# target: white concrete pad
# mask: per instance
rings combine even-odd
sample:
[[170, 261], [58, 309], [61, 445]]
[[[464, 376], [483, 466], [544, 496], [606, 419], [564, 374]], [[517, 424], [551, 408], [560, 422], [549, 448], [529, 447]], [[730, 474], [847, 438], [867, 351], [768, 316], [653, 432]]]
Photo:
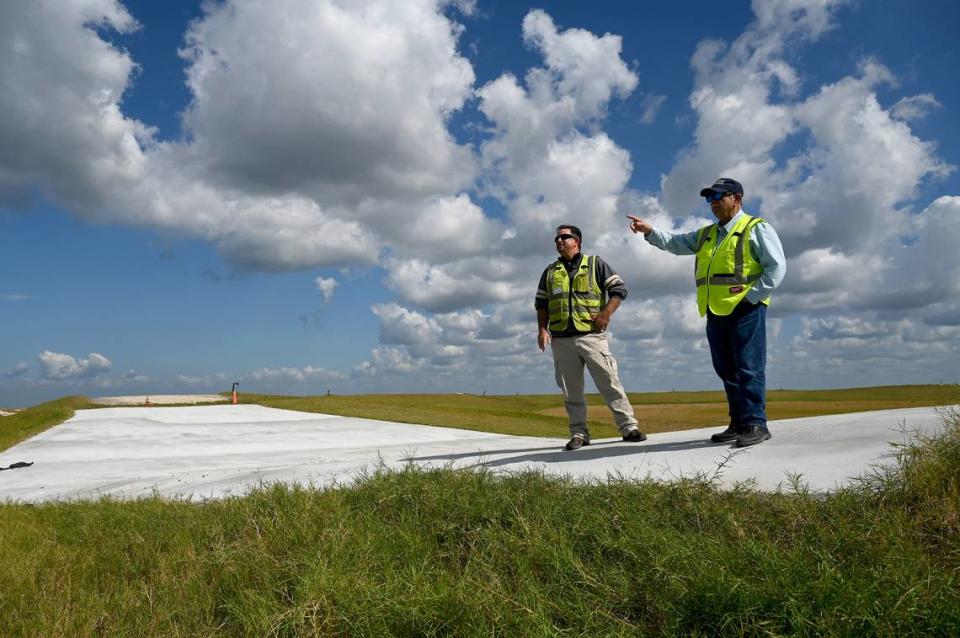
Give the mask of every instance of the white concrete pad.
[[667, 480], [698, 475], [716, 476], [725, 487], [753, 478], [760, 489], [775, 490], [796, 474], [814, 491], [828, 491], [847, 484], [875, 464], [891, 462], [892, 442], [904, 442], [911, 431], [932, 434], [943, 428], [943, 420], [935, 407], [771, 421], [772, 440], [743, 450], [707, 441], [716, 428], [652, 434], [646, 442], [633, 444], [614, 439], [598, 440], [574, 453], [561, 450], [564, 439], [513, 436], [282, 410], [253, 405], [221, 405], [171, 408], [109, 408], [78, 411], [74, 417], [0, 454], [0, 468], [19, 462], [33, 462], [32, 466], [0, 472], [0, 500], [27, 502], [97, 498], [106, 495], [125, 499], [153, 495], [201, 499], [240, 495], [262, 483], [281, 482], [320, 486], [349, 482], [363, 471], [382, 466], [398, 469], [411, 461], [425, 467], [483, 467], [506, 472], [533, 470], [585, 480], [604, 480], [610, 476]]

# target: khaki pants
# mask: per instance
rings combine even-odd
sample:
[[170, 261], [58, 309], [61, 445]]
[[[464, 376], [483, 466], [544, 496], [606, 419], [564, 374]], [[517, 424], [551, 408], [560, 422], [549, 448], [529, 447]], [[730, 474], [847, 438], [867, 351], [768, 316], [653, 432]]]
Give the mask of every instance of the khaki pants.
[[602, 397], [613, 414], [614, 420], [622, 435], [637, 427], [638, 423], [619, 378], [616, 361], [610, 352], [606, 333], [592, 333], [580, 336], [557, 338], [551, 341], [557, 383], [564, 396], [564, 403], [569, 419], [570, 436], [580, 434], [589, 440], [590, 436], [587, 426], [587, 409], [584, 388], [584, 364], [589, 371]]

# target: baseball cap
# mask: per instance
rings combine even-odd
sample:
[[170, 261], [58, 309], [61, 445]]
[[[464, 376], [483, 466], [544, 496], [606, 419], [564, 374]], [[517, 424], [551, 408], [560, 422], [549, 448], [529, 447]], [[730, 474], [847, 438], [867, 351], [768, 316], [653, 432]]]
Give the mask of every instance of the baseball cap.
[[743, 195], [744, 191], [742, 185], [737, 181], [730, 178], [721, 177], [716, 179], [716, 180], [712, 186], [705, 188], [700, 191], [700, 196], [704, 197], [716, 192], [729, 192]]

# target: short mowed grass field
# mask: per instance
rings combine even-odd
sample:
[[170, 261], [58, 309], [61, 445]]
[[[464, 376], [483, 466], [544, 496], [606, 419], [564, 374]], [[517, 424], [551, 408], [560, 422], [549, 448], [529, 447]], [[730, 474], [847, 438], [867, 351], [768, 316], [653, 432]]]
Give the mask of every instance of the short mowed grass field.
[[[483, 471], [405, 469], [372, 473], [336, 490], [267, 485], [247, 496], [209, 502], [172, 501], [167, 499], [0, 505], [0, 635], [11, 636], [960, 636], [960, 414], [947, 410], [944, 434], [896, 449], [897, 467], [871, 473], [853, 486], [827, 495], [807, 493], [801, 484], [780, 493], [761, 493], [748, 484], [726, 491], [704, 478], [668, 484], [615, 480], [585, 484], [530, 473], [502, 476]], [[565, 422], [553, 413], [558, 397], [421, 396], [261, 398], [255, 402], [287, 408], [524, 434], [564, 435]], [[904, 406], [958, 403], [956, 387], [921, 386], [812, 393], [770, 394], [771, 418], [878, 408], [885, 401]], [[717, 410], [719, 393], [631, 394], [638, 411], [649, 406], [647, 429], [723, 424], [724, 414], [700, 422], [697, 410]], [[0, 443], [46, 428], [88, 404], [81, 398], [65, 398], [0, 419]], [[595, 427], [612, 427], [600, 417]]]
[[[241, 401], [285, 409], [477, 430], [515, 435], [564, 437], [568, 435], [566, 415], [560, 395], [529, 395], [487, 396], [467, 394], [285, 396], [240, 394]], [[960, 385], [919, 385], [823, 390], [769, 390], [767, 397], [768, 418], [772, 420], [843, 413], [952, 404], [960, 402]], [[729, 420], [723, 391], [630, 393], [629, 397], [643, 430], [650, 433], [716, 426], [725, 427]], [[610, 415], [598, 394], [590, 394], [588, 398], [588, 424], [595, 438], [618, 436]]]

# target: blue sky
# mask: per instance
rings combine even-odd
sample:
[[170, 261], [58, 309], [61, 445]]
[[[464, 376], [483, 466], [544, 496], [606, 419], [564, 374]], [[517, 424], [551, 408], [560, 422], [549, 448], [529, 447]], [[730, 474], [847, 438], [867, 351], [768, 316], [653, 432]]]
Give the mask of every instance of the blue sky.
[[960, 147], [957, 33], [960, 7], [953, 2], [803, 0], [717, 3], [437, 2], [422, 0], [151, 2], [14, 0], [0, 6], [0, 274], [0, 406], [26, 405], [62, 395], [225, 391], [237, 380], [243, 390], [280, 393], [435, 392], [553, 392], [551, 357], [537, 351], [533, 297], [538, 276], [553, 256], [552, 227], [564, 221], [585, 228], [585, 251], [599, 253], [624, 276], [631, 293], [610, 327], [624, 382], [629, 391], [716, 388], [694, 299], [690, 260], [664, 254], [627, 233], [625, 214], [642, 214], [664, 228], [692, 230], [710, 219], [696, 192], [721, 174], [745, 183], [747, 211], [765, 216], [780, 232], [789, 262], [787, 278], [771, 305], [768, 380], [771, 388], [960, 382]]

